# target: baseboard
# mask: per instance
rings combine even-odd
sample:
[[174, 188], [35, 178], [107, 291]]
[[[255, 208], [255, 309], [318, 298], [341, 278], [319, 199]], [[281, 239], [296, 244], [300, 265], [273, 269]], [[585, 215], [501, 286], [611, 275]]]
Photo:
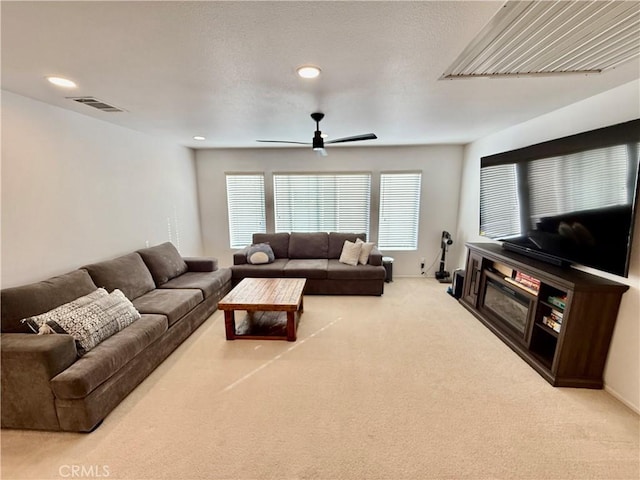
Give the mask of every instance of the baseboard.
[[640, 410], [637, 406], [633, 405], [621, 396], [619, 393], [609, 386], [605, 384], [604, 386], [604, 390], [606, 391], [615, 398], [622, 403], [627, 407], [637, 414], [640, 415]]

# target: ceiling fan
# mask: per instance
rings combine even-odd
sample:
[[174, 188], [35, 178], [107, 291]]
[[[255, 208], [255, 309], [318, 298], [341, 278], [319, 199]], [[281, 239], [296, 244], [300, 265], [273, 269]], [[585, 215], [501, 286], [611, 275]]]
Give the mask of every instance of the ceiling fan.
[[325, 143], [330, 144], [350, 142], [377, 139], [376, 135], [372, 133], [358, 135], [330, 140], [325, 142], [319, 127], [319, 123], [324, 117], [324, 113], [316, 112], [311, 114], [311, 118], [316, 122], [316, 129], [312, 142], [303, 142], [279, 140], [257, 140], [258, 142], [275, 143], [284, 143], [308, 145], [312, 145], [313, 150], [319, 154], [326, 157], [327, 153], [324, 147]]

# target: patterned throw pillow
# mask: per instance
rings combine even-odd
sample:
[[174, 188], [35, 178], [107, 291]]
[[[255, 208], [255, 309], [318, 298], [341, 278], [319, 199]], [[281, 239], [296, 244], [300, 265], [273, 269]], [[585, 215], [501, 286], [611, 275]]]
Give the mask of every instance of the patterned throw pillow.
[[108, 295], [108, 292], [103, 288], [99, 288], [87, 295], [78, 298], [72, 301], [40, 315], [29, 317], [21, 320], [21, 322], [27, 325], [34, 333], [38, 333], [44, 324], [49, 321], [57, 322], [61, 318], [69, 316], [73, 311], [89, 304], [100, 298]]
[[359, 256], [358, 263], [364, 265], [368, 263], [368, 259], [371, 252], [375, 244], [372, 242], [365, 242], [358, 238], [357, 238], [355, 243], [361, 244], [361, 248]]
[[350, 265], [355, 266], [358, 264], [359, 257], [361, 249], [361, 244], [352, 242], [345, 240], [339, 261], [339, 262]]
[[67, 316], [61, 317], [54, 321], [50, 320], [45, 323], [50, 329], [45, 332], [43, 327], [40, 333], [57, 333], [68, 334], [74, 337], [79, 357], [83, 355], [107, 338], [120, 331], [142, 316], [128, 299], [120, 290], [116, 289], [112, 293], [100, 298], [89, 304], [71, 311]]
[[273, 251], [271, 247], [268, 243], [260, 243], [249, 246], [247, 252], [247, 262], [254, 265], [271, 263], [275, 260], [275, 256]]

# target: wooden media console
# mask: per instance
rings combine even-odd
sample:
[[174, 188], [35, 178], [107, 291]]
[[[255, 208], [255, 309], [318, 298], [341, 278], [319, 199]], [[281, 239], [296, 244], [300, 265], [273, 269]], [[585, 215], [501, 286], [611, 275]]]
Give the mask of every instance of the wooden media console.
[[468, 253], [462, 297], [460, 301], [465, 307], [552, 385], [570, 387], [603, 388], [603, 373], [622, 295], [629, 287], [623, 284], [571, 268], [557, 267], [502, 248], [498, 243], [467, 243]]

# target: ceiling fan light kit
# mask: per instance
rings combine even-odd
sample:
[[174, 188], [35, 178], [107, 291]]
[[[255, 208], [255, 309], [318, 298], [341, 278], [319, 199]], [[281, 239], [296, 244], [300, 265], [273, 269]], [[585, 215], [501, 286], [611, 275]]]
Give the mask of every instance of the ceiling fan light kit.
[[270, 143], [281, 143], [296, 144], [311, 145], [313, 150], [317, 153], [323, 156], [327, 155], [325, 148], [325, 143], [328, 144], [342, 143], [377, 139], [376, 135], [372, 133], [358, 135], [330, 140], [325, 142], [324, 137], [319, 127], [319, 123], [325, 117], [324, 113], [318, 112], [311, 113], [311, 118], [316, 122], [316, 129], [311, 143], [307, 142], [303, 142], [282, 140], [257, 140], [257, 142]]

